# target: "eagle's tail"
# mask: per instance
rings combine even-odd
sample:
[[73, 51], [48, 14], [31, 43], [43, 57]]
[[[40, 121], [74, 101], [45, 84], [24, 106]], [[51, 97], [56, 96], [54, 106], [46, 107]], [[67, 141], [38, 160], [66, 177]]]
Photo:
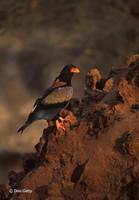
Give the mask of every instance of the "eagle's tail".
[[22, 134], [25, 129], [31, 124], [26, 122], [25, 123], [25, 124], [18, 129], [17, 132], [17, 133], [21, 133]]
[[39, 108], [37, 106], [34, 111], [29, 114], [28, 118], [24, 124], [24, 125], [21, 126], [17, 131], [17, 133], [21, 132], [22, 134], [24, 130], [35, 121], [41, 119], [43, 119], [43, 114], [45, 114], [41, 112], [43, 111], [37, 109]]
[[21, 132], [22, 134], [23, 132], [28, 126], [34, 122], [35, 118], [35, 113], [33, 112], [31, 112], [28, 117], [28, 118], [24, 124], [24, 125], [21, 126], [17, 131], [17, 133]]

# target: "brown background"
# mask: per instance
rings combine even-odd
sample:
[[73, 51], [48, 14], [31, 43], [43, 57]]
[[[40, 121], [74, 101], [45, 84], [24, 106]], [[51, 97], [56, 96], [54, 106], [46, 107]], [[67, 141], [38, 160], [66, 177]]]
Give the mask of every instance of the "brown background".
[[113, 66], [118, 66], [122, 64], [128, 55], [139, 53], [139, 4], [137, 0], [123, 0], [119, 1], [111, 0], [88, 0], [84, 1], [70, 0], [72, 1], [64, 0], [29, 0], [20, 1], [10, 0], [1, 0], [0, 3], [0, 183], [6, 182], [7, 171], [12, 168], [18, 168], [16, 163], [20, 163], [21, 153], [33, 151], [33, 146], [38, 141], [40, 131], [46, 126], [46, 122], [38, 122], [31, 127], [21, 136], [16, 134], [16, 130], [24, 122], [27, 113], [31, 111], [33, 102], [50, 84], [57, 74], [65, 64], [70, 63], [80, 66], [81, 70], [80, 76], [74, 78], [74, 82], [75, 96], [81, 97], [83, 90], [83, 81], [84, 75], [90, 67], [96, 66], [102, 69], [103, 73], [107, 74], [108, 70]]

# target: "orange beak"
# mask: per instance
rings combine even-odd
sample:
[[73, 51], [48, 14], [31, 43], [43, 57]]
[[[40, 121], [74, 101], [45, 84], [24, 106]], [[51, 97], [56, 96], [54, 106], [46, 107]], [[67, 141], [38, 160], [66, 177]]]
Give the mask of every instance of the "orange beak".
[[71, 73], [80, 73], [80, 71], [78, 67], [72, 67], [70, 70]]

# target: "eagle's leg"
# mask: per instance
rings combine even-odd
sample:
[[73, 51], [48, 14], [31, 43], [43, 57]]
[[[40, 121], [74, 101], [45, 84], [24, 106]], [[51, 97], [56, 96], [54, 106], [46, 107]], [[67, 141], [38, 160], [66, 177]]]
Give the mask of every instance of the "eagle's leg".
[[56, 120], [56, 126], [57, 130], [62, 129], [64, 132], [65, 130], [64, 123], [64, 119], [62, 117], [58, 117], [60, 118]]
[[66, 118], [59, 117], [59, 118], [63, 125], [64, 125], [65, 122], [67, 122], [71, 123], [71, 120], [68, 115]]

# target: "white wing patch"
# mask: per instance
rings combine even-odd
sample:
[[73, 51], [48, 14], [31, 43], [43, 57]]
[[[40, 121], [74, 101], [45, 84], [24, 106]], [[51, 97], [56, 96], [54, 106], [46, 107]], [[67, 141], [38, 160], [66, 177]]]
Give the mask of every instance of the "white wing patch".
[[53, 104], [62, 103], [68, 101], [72, 98], [73, 94], [73, 88], [69, 86], [65, 87], [62, 87], [55, 90], [51, 93], [45, 98], [44, 97], [43, 103], [46, 104]]

